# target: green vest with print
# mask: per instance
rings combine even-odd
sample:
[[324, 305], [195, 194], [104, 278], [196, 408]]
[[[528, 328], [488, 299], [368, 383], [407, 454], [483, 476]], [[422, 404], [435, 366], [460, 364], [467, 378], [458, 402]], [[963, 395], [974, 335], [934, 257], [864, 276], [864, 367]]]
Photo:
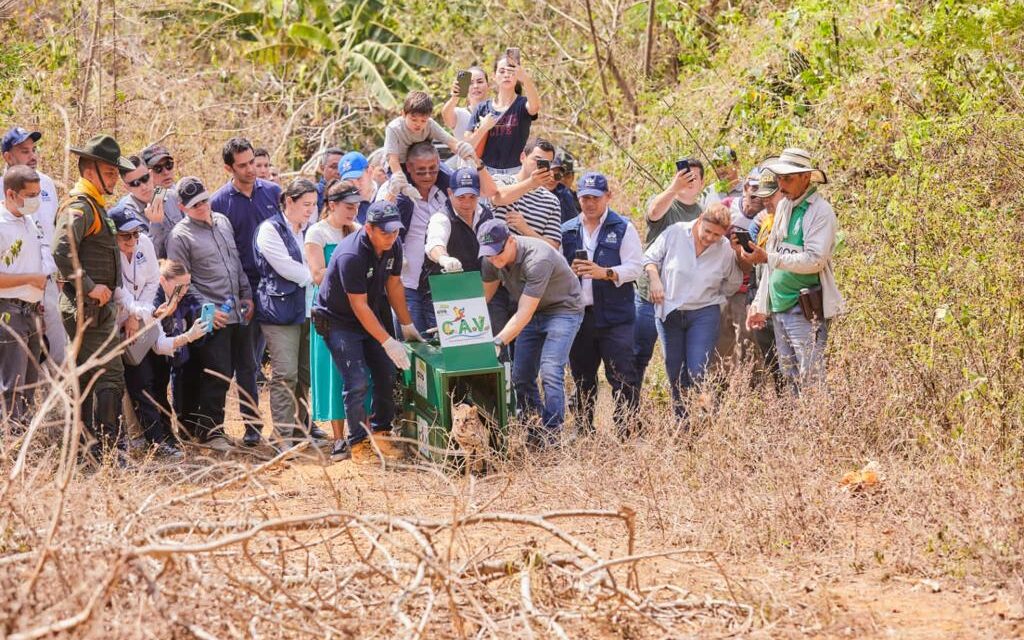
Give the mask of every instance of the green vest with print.
[[[820, 285], [820, 274], [798, 274], [780, 268], [772, 269], [769, 281], [770, 303], [772, 313], [782, 313], [794, 307], [798, 302], [801, 289], [814, 287]], [[781, 254], [801, 253], [804, 249], [804, 240], [803, 219], [809, 207], [809, 197], [794, 209], [790, 218], [785, 238], [779, 248]]]

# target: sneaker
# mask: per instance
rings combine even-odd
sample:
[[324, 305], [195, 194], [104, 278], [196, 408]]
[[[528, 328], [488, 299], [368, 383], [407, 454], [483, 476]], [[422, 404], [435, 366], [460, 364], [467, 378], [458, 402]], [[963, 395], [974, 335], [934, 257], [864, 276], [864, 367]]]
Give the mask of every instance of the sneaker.
[[165, 458], [180, 459], [184, 458], [184, 454], [180, 448], [174, 444], [166, 442], [160, 443], [156, 446], [155, 455], [156, 457]]
[[330, 456], [331, 462], [339, 462], [351, 459], [352, 457], [352, 449], [350, 448], [346, 439], [337, 439], [334, 443]]
[[222, 435], [217, 435], [210, 438], [203, 443], [205, 447], [221, 453], [225, 453], [233, 451], [234, 447], [231, 441], [226, 437]]

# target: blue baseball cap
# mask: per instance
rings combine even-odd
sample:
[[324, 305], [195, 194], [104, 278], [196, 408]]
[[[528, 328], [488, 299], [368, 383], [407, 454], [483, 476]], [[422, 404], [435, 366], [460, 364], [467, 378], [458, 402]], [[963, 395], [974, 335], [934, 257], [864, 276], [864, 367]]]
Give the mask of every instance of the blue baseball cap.
[[43, 135], [37, 131], [29, 131], [20, 127], [14, 127], [4, 134], [0, 148], [4, 152], [9, 152], [15, 146], [20, 144], [31, 138], [36, 143]]
[[129, 232], [144, 226], [142, 222], [126, 209], [122, 209], [108, 214], [116, 227], [118, 232]]
[[477, 232], [477, 237], [479, 244], [479, 257], [490, 257], [499, 254], [504, 248], [510, 233], [508, 226], [504, 221], [497, 219], [492, 219], [483, 223], [479, 228]]
[[379, 201], [371, 204], [366, 213], [366, 223], [372, 225], [381, 229], [388, 233], [399, 231], [405, 228], [402, 222], [400, 213], [396, 205], [390, 202], [384, 201]]
[[608, 193], [609, 188], [607, 179], [602, 174], [594, 172], [588, 172], [581, 177], [577, 184], [577, 192], [579, 197], [588, 196], [602, 197]]
[[357, 179], [362, 176], [368, 167], [369, 163], [364, 155], [357, 151], [353, 151], [347, 153], [340, 159], [338, 169], [342, 179], [347, 180]]
[[480, 180], [479, 175], [476, 169], [471, 167], [464, 167], [456, 170], [450, 177], [449, 183], [453, 191], [455, 197], [470, 194], [480, 196]]

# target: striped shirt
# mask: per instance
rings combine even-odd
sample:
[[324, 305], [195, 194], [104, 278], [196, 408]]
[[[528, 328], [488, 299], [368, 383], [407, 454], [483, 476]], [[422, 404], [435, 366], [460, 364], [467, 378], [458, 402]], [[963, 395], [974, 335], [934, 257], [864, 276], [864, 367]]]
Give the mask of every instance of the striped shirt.
[[[552, 192], [541, 186], [523, 195], [512, 204], [493, 207], [495, 217], [505, 221], [509, 212], [516, 211], [523, 215], [524, 219], [531, 229], [545, 238], [561, 244], [561, 206], [558, 197]], [[512, 185], [518, 182], [517, 176], [496, 174], [492, 176], [496, 184], [504, 186]]]

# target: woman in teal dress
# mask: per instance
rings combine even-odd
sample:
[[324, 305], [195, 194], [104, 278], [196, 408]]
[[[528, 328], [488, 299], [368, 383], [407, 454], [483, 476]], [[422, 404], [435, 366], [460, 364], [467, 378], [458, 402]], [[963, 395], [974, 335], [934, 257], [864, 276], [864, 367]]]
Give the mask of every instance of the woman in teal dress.
[[[360, 226], [355, 220], [362, 197], [355, 182], [336, 180], [325, 186], [325, 208], [321, 220], [310, 227], [305, 235], [305, 251], [308, 264], [317, 288], [312, 293], [314, 300], [333, 251], [343, 238], [356, 231]], [[340, 450], [345, 441], [345, 414], [342, 392], [342, 377], [334, 365], [326, 343], [316, 331], [310, 331], [310, 365], [313, 421], [331, 421], [334, 440], [332, 459]]]

